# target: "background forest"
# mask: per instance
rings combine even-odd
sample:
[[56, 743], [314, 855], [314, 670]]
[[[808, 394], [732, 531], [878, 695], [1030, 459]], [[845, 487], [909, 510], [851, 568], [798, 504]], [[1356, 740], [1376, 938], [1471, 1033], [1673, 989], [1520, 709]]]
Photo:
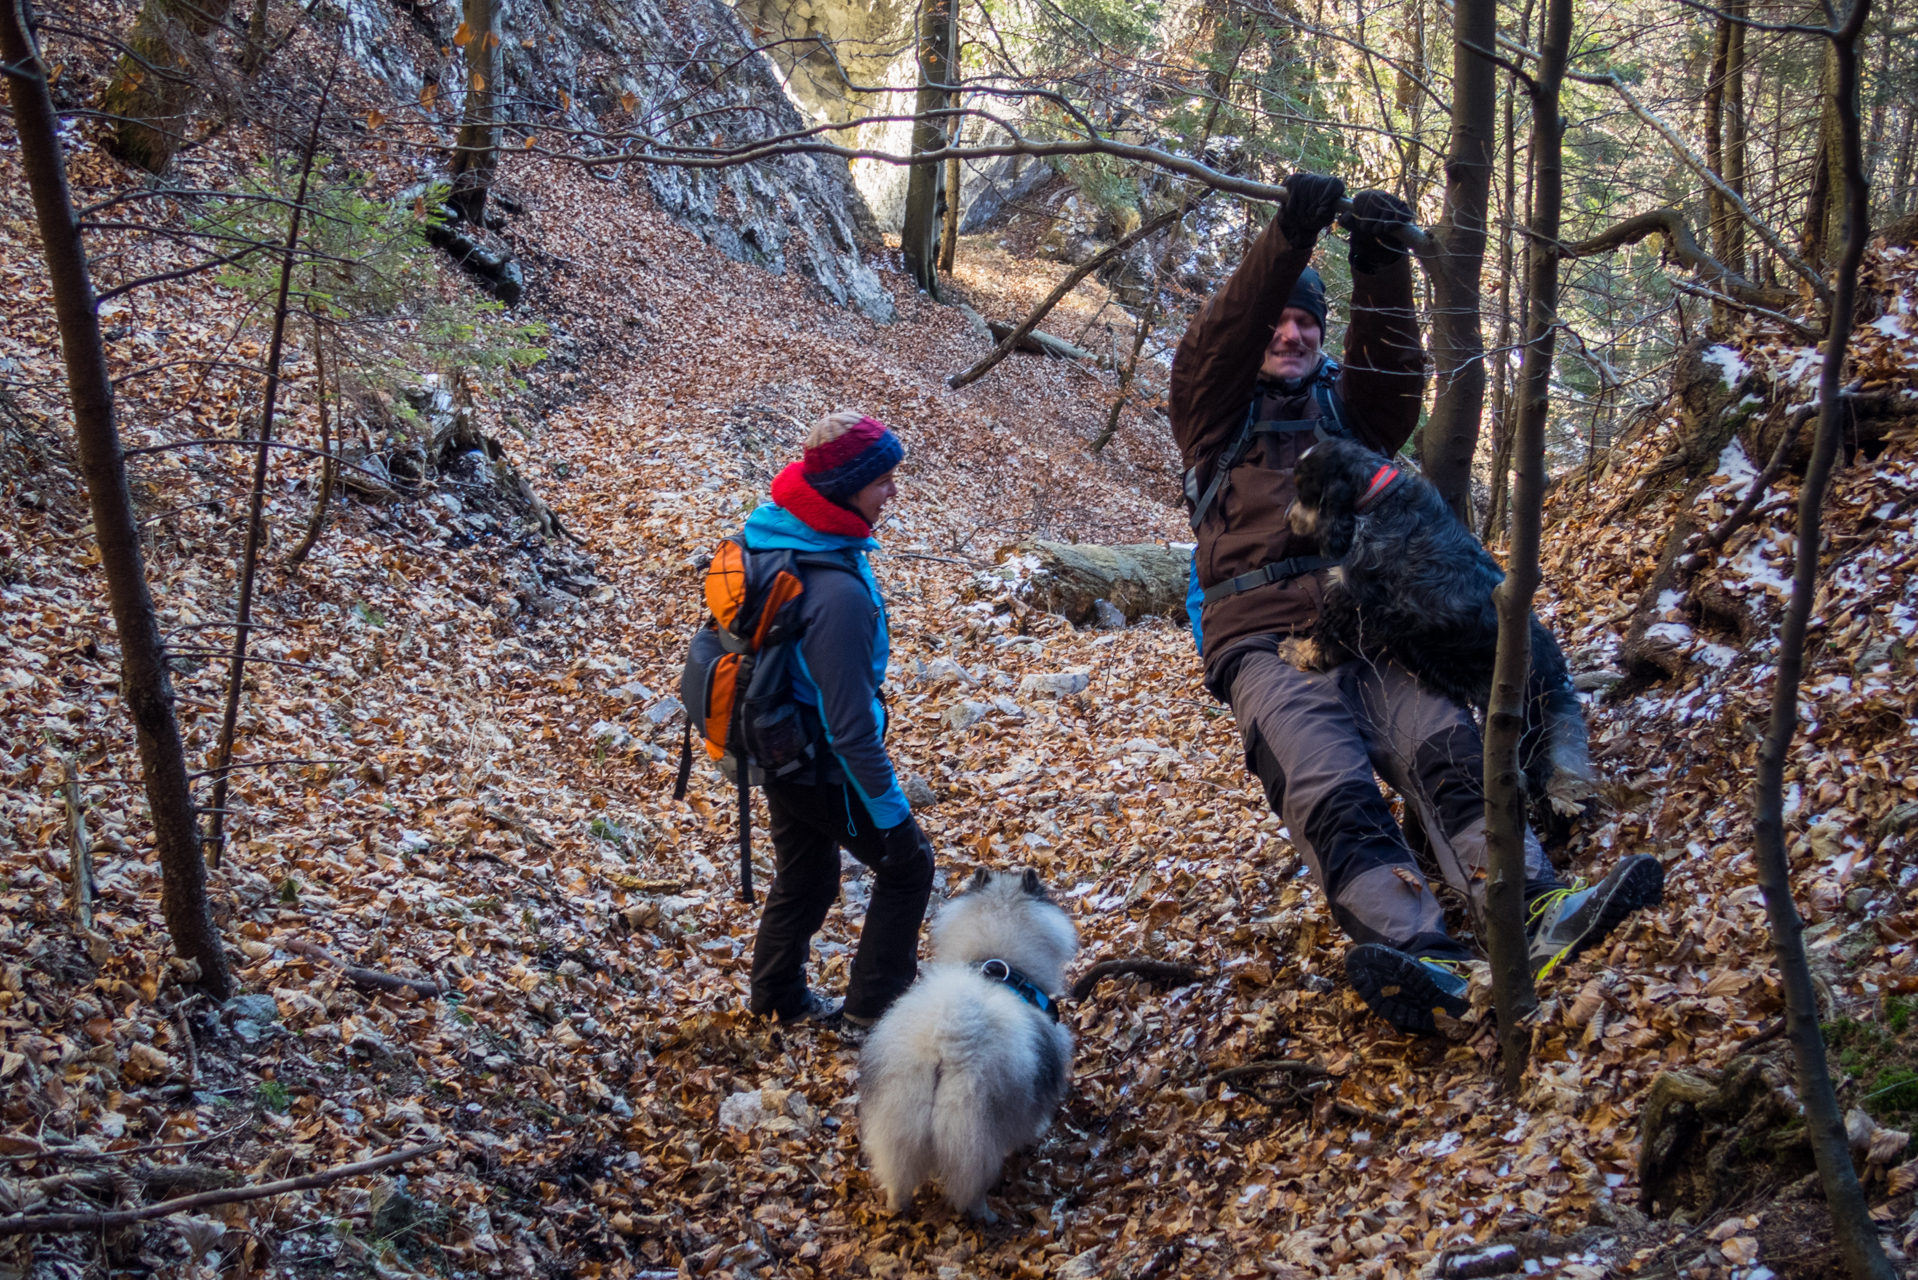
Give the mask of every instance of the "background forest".
[[[72, 0], [0, 0], [0, 600], [0, 1275], [1017, 1276], [1890, 1276], [1918, 1257], [1918, 979], [1917, 338], [1918, 24], [1899, 6], [1553, 0], [1139, 4], [1087, 0]], [[1206, 696], [1181, 614], [1187, 530], [1164, 396], [1172, 348], [1303, 169], [1403, 196], [1434, 378], [1411, 455], [1509, 568], [1502, 615], [1538, 608], [1571, 658], [1604, 782], [1587, 811], [1547, 832], [1568, 876], [1641, 850], [1664, 860], [1668, 901], [1534, 988], [1496, 911], [1479, 946], [1471, 1017], [1430, 1040], [1395, 1035], [1337, 981], [1343, 937], [1243, 761], [1230, 712]], [[686, 804], [669, 800], [684, 720], [673, 692], [713, 541], [734, 531], [819, 415], [850, 402], [895, 424], [912, 449], [878, 566], [893, 626], [894, 753], [951, 886], [979, 867], [1036, 866], [1084, 938], [1065, 1017], [1079, 1044], [1071, 1095], [1048, 1137], [1010, 1163], [988, 1228], [934, 1206], [884, 1214], [857, 1141], [857, 1051], [828, 1034], [786, 1033], [743, 1012], [754, 912], [739, 902], [732, 788], [702, 768]], [[843, 981], [871, 881], [853, 869], [814, 958], [827, 987]], [[1492, 705], [1486, 779], [1508, 848], [1518, 833], [1510, 706]], [[1116, 543], [1144, 578], [1086, 585], [1063, 569]], [[1349, 277], [1336, 230], [1322, 252], [1337, 351]]]

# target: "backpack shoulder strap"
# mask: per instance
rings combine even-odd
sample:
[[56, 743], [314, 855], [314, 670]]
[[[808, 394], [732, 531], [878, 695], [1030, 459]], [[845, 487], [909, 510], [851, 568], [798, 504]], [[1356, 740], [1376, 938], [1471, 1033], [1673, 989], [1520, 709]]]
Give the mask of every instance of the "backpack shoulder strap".
[[1184, 477], [1185, 496], [1191, 506], [1190, 527], [1196, 532], [1216, 499], [1227, 475], [1243, 458], [1249, 447], [1257, 425], [1257, 415], [1262, 397], [1255, 393], [1250, 403], [1243, 423], [1231, 442], [1214, 460], [1211, 477], [1202, 493], [1198, 486], [1199, 467], [1188, 468]]
[[1347, 409], [1336, 385], [1342, 368], [1337, 362], [1327, 357], [1313, 382], [1311, 390], [1320, 408], [1319, 438], [1323, 439], [1335, 436], [1348, 439], [1354, 439]]
[[837, 552], [812, 552], [796, 553], [794, 563], [801, 567], [835, 569], [859, 576], [856, 553], [851, 551], [839, 551]]

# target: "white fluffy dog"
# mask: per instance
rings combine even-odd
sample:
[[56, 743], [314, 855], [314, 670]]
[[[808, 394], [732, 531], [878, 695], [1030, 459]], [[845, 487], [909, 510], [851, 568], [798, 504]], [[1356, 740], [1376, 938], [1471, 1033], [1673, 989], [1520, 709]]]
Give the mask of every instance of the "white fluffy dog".
[[1077, 949], [1077, 931], [1064, 911], [1051, 902], [1034, 870], [1022, 875], [981, 871], [941, 910], [931, 929], [934, 961], [873, 1028], [860, 1055], [860, 1137], [892, 1213], [904, 1212], [920, 1184], [937, 1177], [951, 1206], [987, 1221], [996, 1220], [985, 1202], [1008, 1154], [1043, 1135], [1066, 1091], [1073, 1037], [1056, 1019], [1065, 968]]

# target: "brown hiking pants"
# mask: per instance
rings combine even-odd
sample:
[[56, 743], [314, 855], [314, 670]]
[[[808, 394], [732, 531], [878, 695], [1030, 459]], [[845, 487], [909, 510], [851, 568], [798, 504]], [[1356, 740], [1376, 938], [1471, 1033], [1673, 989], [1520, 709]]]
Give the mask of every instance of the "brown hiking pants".
[[[1251, 768], [1329, 900], [1335, 919], [1354, 942], [1387, 944], [1412, 954], [1464, 959], [1471, 953], [1447, 933], [1441, 909], [1374, 779], [1375, 771], [1415, 809], [1445, 882], [1468, 897], [1474, 919], [1481, 917], [1488, 870], [1480, 731], [1469, 712], [1424, 688], [1405, 670], [1390, 662], [1357, 660], [1325, 672], [1302, 672], [1274, 652], [1256, 649], [1242, 657], [1229, 696]], [[1527, 901], [1559, 883], [1534, 834], [1526, 830]]]

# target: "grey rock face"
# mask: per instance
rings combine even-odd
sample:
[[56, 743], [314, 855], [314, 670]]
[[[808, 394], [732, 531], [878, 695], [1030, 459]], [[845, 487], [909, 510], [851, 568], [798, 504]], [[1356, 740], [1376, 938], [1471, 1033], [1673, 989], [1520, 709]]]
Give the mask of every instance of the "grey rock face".
[[[518, 144], [514, 123], [561, 124], [592, 134], [607, 111], [630, 110], [636, 132], [683, 145], [711, 145], [715, 124], [745, 137], [788, 133], [806, 127], [767, 59], [746, 52], [747, 33], [723, 0], [693, 0], [668, 15], [660, 0], [502, 0], [499, 24], [511, 37], [500, 48], [505, 151]], [[793, 156], [724, 169], [646, 167], [646, 180], [659, 207], [729, 256], [780, 274], [794, 268], [838, 302], [884, 324], [897, 317], [894, 300], [865, 261], [863, 247], [877, 244], [877, 231], [844, 161], [828, 157]], [[459, 17], [458, 5], [416, 5], [405, 19], [381, 0], [340, 0], [350, 52], [402, 99], [416, 102], [428, 79], [441, 75], [432, 47], [450, 45]], [[458, 122], [464, 99], [462, 78], [457, 73], [441, 79], [430, 111], [448, 125]], [[510, 158], [503, 179], [512, 182]]]

